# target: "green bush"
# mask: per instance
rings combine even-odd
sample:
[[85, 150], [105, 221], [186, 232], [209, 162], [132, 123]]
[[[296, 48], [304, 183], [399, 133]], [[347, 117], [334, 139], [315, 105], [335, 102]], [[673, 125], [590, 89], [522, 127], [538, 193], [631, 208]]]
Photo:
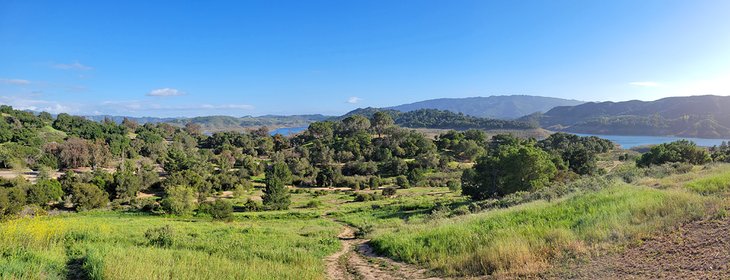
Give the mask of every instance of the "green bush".
[[196, 199], [195, 192], [191, 188], [183, 186], [171, 186], [166, 189], [166, 197], [162, 201], [162, 205], [165, 210], [169, 213], [177, 215], [189, 215], [195, 210], [196, 206]]
[[375, 190], [380, 186], [381, 182], [380, 177], [376, 176], [371, 176], [369, 179], [369, 187], [371, 190]]
[[392, 188], [393, 187], [389, 188], [384, 188], [382, 191], [382, 196], [386, 197], [390, 197], [395, 195], [396, 193], [396, 188]]
[[95, 185], [83, 183], [79, 183], [74, 185], [72, 191], [72, 201], [75, 206], [77, 210], [88, 210], [98, 208], [105, 207], [109, 201], [107, 193]]
[[396, 177], [396, 185], [401, 188], [405, 189], [410, 188], [410, 182], [406, 176], [401, 175]]
[[167, 248], [172, 246], [174, 242], [174, 233], [173, 229], [168, 225], [161, 227], [148, 229], [144, 234], [145, 238], [148, 240], [148, 244], [152, 246], [164, 247]]
[[375, 201], [378, 200], [382, 199], [382, 195], [375, 193], [372, 194], [368, 193], [358, 193], [355, 197], [354, 201], [357, 202]]
[[63, 195], [61, 184], [56, 180], [40, 180], [33, 184], [29, 185], [27, 191], [27, 199], [29, 204], [35, 204], [44, 207], [46, 207], [49, 202], [57, 201], [60, 200]]
[[665, 143], [652, 147], [650, 151], [642, 155], [637, 161], [637, 165], [641, 167], [648, 167], [654, 165], [661, 165], [667, 163], [687, 163], [696, 165], [700, 164], [704, 164], [711, 161], [711, 157], [707, 150], [697, 146], [694, 142], [686, 140], [680, 140], [670, 143]]
[[453, 192], [457, 192], [461, 190], [461, 182], [457, 180], [448, 180], [446, 184], [448, 189]]
[[213, 202], [207, 202], [200, 205], [199, 212], [201, 213], [210, 215], [214, 220], [231, 221], [233, 218], [233, 207], [231, 203], [226, 200], [218, 199]]
[[303, 207], [308, 208], [318, 208], [323, 206], [323, 205], [322, 201], [318, 200], [311, 200]]
[[496, 147], [487, 155], [479, 158], [473, 168], [465, 171], [462, 176], [462, 192], [476, 200], [482, 200], [487, 198], [498, 197], [521, 191], [534, 191], [547, 186], [557, 173], [557, 169], [550, 155], [536, 146], [533, 142], [520, 140], [510, 136], [499, 135], [492, 138]]
[[243, 210], [249, 212], [251, 212], [260, 211], [263, 207], [262, 203], [258, 201], [250, 199], [248, 199], [244, 204], [242, 207]]

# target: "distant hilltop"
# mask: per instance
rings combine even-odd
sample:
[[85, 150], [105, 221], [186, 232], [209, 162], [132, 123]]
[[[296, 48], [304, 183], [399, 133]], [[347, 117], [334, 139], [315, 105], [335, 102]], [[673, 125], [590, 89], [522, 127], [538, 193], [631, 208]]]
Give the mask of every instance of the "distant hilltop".
[[554, 108], [543, 114], [538, 113], [521, 118], [521, 120], [536, 123], [547, 129], [580, 133], [627, 135], [652, 135], [675, 136], [707, 138], [719, 138], [730, 137], [730, 97], [726, 96], [705, 95], [703, 96], [671, 97], [652, 101], [598, 102], [592, 102], [574, 106], [562, 106]]
[[413, 111], [423, 109], [431, 109], [444, 110], [476, 117], [486, 118], [507, 119], [515, 119], [530, 114], [538, 112], [546, 112], [558, 106], [573, 106], [585, 103], [584, 101], [572, 100], [549, 97], [522, 95], [505, 95], [503, 96], [473, 97], [463, 98], [443, 98], [421, 101], [413, 103], [400, 105], [386, 108], [404, 112]]

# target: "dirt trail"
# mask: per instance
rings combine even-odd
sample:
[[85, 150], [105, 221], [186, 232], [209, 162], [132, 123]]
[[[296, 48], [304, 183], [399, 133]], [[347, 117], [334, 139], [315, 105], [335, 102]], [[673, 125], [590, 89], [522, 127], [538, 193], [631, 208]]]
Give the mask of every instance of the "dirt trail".
[[369, 240], [356, 238], [356, 230], [348, 225], [344, 225], [344, 229], [338, 236], [342, 243], [342, 249], [336, 253], [326, 258], [327, 275], [329, 279], [336, 280], [384, 280], [407, 279], [423, 279], [436, 280], [441, 278], [431, 277], [427, 275], [427, 270], [414, 267], [413, 265], [401, 263], [388, 258], [377, 256], [374, 252], [373, 248], [368, 244]]
[[624, 252], [596, 258], [587, 263], [570, 265], [561, 275], [556, 275], [546, 278], [575, 279], [730, 279], [730, 219], [726, 218], [719, 220], [702, 220], [689, 223], [670, 233], [661, 235], [645, 241], [641, 245], [629, 248]]

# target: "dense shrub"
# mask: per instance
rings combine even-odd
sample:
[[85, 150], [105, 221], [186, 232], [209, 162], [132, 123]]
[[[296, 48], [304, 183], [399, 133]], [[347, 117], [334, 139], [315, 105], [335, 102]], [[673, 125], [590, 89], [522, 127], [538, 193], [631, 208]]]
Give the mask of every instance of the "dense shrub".
[[509, 136], [495, 136], [492, 141], [495, 146], [489, 154], [478, 159], [476, 165], [471, 169], [464, 171], [462, 178], [462, 192], [476, 200], [480, 200], [492, 197], [499, 197], [521, 191], [535, 191], [549, 184], [557, 172], [556, 167], [548, 153], [535, 146], [533, 142], [520, 140]]
[[637, 165], [641, 167], [646, 167], [654, 165], [661, 165], [667, 163], [676, 163], [703, 164], [711, 161], [710, 155], [706, 149], [697, 146], [694, 142], [686, 140], [679, 140], [674, 142], [662, 144], [652, 147], [650, 151], [642, 155], [637, 161]]
[[311, 200], [303, 207], [306, 208], [318, 208], [323, 206], [323, 205], [322, 201], [318, 200]]
[[12, 187], [0, 187], [0, 218], [5, 215], [13, 215], [21, 211], [23, 207], [26, 203], [26, 194], [24, 188], [17, 186]]
[[232, 204], [228, 201], [220, 199], [218, 199], [212, 202], [207, 202], [200, 205], [199, 212], [202, 213], [207, 214], [211, 216], [214, 220], [231, 221], [233, 218], [233, 208]]
[[370, 189], [373, 190], [377, 189], [380, 186], [381, 182], [380, 177], [376, 176], [370, 176], [368, 184]]
[[168, 225], [164, 225], [166, 226], [156, 228], [152, 228], [147, 230], [144, 235], [147, 240], [149, 245], [153, 246], [164, 247], [171, 247], [174, 242], [174, 232], [172, 227]]
[[396, 193], [396, 188], [395, 188], [389, 187], [391, 188], [384, 188], [382, 191], [382, 195], [385, 197], [391, 197], [395, 195]]
[[195, 210], [196, 206], [196, 201], [195, 192], [191, 188], [183, 186], [171, 186], [166, 189], [166, 197], [162, 201], [162, 205], [165, 210], [169, 213], [177, 215], [189, 215]]
[[50, 202], [56, 201], [60, 200], [63, 195], [61, 184], [56, 180], [38, 180], [36, 184], [32, 184], [28, 186], [27, 193], [27, 203], [34, 204], [44, 207]]
[[457, 192], [461, 190], [461, 182], [457, 180], [450, 180], [448, 181], [447, 181], [446, 185], [449, 190], [453, 192]]
[[375, 193], [369, 194], [371, 193], [358, 193], [355, 197], [354, 201], [357, 202], [375, 201], [378, 200], [382, 199], [382, 195]]
[[258, 201], [250, 199], [248, 199], [244, 204], [242, 207], [242, 210], [245, 211], [252, 212], [259, 211], [264, 208], [263, 207], [262, 203]]
[[401, 175], [401, 176], [396, 177], [396, 185], [401, 188], [405, 189], [410, 188], [410, 182], [406, 176]]
[[107, 193], [98, 187], [94, 185], [85, 183], [81, 183], [73, 185], [72, 194], [72, 201], [75, 206], [77, 210], [89, 210], [91, 209], [105, 207], [109, 201]]

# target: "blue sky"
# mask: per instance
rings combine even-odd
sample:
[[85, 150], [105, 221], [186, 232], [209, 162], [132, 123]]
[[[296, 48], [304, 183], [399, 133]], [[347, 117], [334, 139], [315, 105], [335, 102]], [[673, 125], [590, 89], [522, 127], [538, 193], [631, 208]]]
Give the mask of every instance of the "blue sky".
[[395, 105], [434, 98], [522, 94], [560, 97], [592, 101], [652, 100], [667, 96], [708, 94], [729, 95], [730, 87], [730, 1], [615, 0], [597, 1], [571, 0], [519, 1], [276, 1], [0, 1], [0, 102], [20, 108], [79, 114], [107, 114], [141, 116], [161, 116], [297, 114], [309, 113], [340, 114], [359, 107]]

